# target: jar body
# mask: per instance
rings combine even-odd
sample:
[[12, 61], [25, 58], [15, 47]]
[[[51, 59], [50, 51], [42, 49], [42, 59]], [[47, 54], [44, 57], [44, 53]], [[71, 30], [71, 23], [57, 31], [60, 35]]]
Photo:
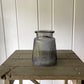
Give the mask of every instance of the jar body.
[[32, 60], [34, 64], [39, 65], [47, 66], [56, 64], [57, 60], [56, 50], [55, 39], [51, 36], [48, 35], [50, 34], [46, 35], [43, 34], [43, 35], [39, 37], [37, 36], [34, 40], [34, 45], [33, 49]]

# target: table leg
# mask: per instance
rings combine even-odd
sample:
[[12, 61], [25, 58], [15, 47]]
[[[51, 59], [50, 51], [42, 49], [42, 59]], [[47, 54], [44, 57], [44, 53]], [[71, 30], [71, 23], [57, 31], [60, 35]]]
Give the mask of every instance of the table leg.
[[7, 80], [9, 79], [5, 80], [5, 84], [13, 84], [14, 82], [14, 80]]
[[65, 79], [64, 84], [68, 84], [68, 80], [66, 80]]
[[81, 84], [81, 80], [79, 80], [78, 79], [77, 84]]
[[4, 84], [10, 84], [10, 81], [8, 80], [3, 81], [6, 83]]
[[81, 80], [72, 80], [73, 84], [81, 84]]
[[30, 80], [35, 84], [41, 84], [35, 80]]
[[84, 84], [84, 80], [81, 80], [81, 84]]
[[19, 80], [19, 84], [22, 84], [22, 80]]
[[10, 84], [13, 84], [14, 82], [14, 80], [10, 80]]

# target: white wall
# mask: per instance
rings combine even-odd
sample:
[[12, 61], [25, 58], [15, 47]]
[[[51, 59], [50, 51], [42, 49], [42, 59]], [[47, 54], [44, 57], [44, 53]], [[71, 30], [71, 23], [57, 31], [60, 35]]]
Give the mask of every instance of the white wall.
[[[51, 30], [51, 0], [38, 0], [38, 5], [39, 19], [39, 29], [42, 30]], [[45, 18], [45, 19], [44, 20], [44, 18]]]
[[17, 31], [16, 18], [15, 5], [15, 0], [2, 0], [2, 5], [3, 13], [3, 17], [4, 21], [3, 22], [4, 26], [5, 40], [6, 45], [7, 57], [11, 55], [11, 53], [15, 51], [17, 48], [18, 50], [18, 44]]
[[75, 9], [75, 18], [74, 31], [74, 44], [73, 49], [75, 52], [80, 58], [84, 63], [84, 9], [83, 11], [84, 7], [84, 0], [76, 0], [75, 3], [76, 4]]
[[[35, 35], [34, 31], [40, 29], [38, 30], [53, 30], [55, 31], [54, 36], [56, 39], [56, 43], [57, 49], [72, 49], [72, 47], [79, 57], [84, 61], [83, 50], [84, 49], [83, 44], [84, 43], [83, 36], [84, 30], [83, 26], [84, 18], [84, 11], [83, 13], [84, 5], [83, 6], [84, 1], [82, 0], [38, 0], [38, 2], [37, 4], [37, 0], [0, 0], [0, 64], [4, 62], [5, 59], [9, 56], [17, 49], [32, 49], [33, 47], [33, 40], [35, 36]], [[64, 84], [64, 80], [59, 81], [55, 80], [46, 80], [44, 81], [42, 80], [38, 81], [42, 84], [56, 84], [54, 83], [60, 84]], [[22, 81], [26, 84], [27, 82], [30, 84], [32, 83], [29, 81]], [[76, 1], [75, 5], [73, 7], [73, 1]], [[73, 17], [73, 10], [75, 7], [74, 14], [75, 17]], [[14, 83], [16, 84], [19, 82], [17, 81]], [[74, 20], [74, 26], [73, 23], [73, 18]], [[0, 83], [1, 84], [2, 80]], [[39, 28], [38, 27], [39, 25]]]
[[32, 49], [33, 47], [33, 40], [35, 35], [34, 31], [37, 30], [37, 1], [35, 0], [16, 0], [17, 12], [18, 27], [18, 31], [19, 41], [19, 48], [22, 49]]
[[[5, 45], [4, 34], [4, 30], [3, 25], [4, 27], [3, 23], [2, 10], [2, 5], [0, 0], [0, 65], [6, 60], [6, 56]], [[0, 80], [0, 84], [3, 84], [3, 81]]]
[[72, 23], [73, 9], [73, 0], [55, 0], [54, 3], [54, 8], [55, 6], [54, 11], [54, 26], [53, 30], [55, 30], [55, 32], [54, 36], [56, 39], [57, 49], [71, 49], [72, 45]]

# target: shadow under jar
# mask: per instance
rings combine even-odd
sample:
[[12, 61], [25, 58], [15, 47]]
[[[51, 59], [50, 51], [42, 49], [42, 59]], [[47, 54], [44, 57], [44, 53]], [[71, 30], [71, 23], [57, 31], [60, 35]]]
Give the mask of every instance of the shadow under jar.
[[37, 36], [34, 40], [33, 51], [32, 56], [32, 60], [35, 65], [48, 66], [55, 65], [57, 62], [56, 46], [55, 43], [55, 38], [53, 38], [53, 35], [54, 31], [35, 31], [35, 32]]

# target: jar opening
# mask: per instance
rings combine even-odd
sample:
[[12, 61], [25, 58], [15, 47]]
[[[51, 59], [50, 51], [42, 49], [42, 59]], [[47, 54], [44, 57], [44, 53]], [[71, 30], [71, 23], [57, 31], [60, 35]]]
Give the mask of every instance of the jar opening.
[[37, 35], [37, 37], [53, 37], [53, 35], [54, 31], [45, 31], [39, 30], [41, 31], [35, 31], [35, 32]]
[[35, 31], [35, 33], [54, 33], [54, 31], [49, 31], [45, 30], [47, 31], [43, 30], [39, 30], [41, 31]]

